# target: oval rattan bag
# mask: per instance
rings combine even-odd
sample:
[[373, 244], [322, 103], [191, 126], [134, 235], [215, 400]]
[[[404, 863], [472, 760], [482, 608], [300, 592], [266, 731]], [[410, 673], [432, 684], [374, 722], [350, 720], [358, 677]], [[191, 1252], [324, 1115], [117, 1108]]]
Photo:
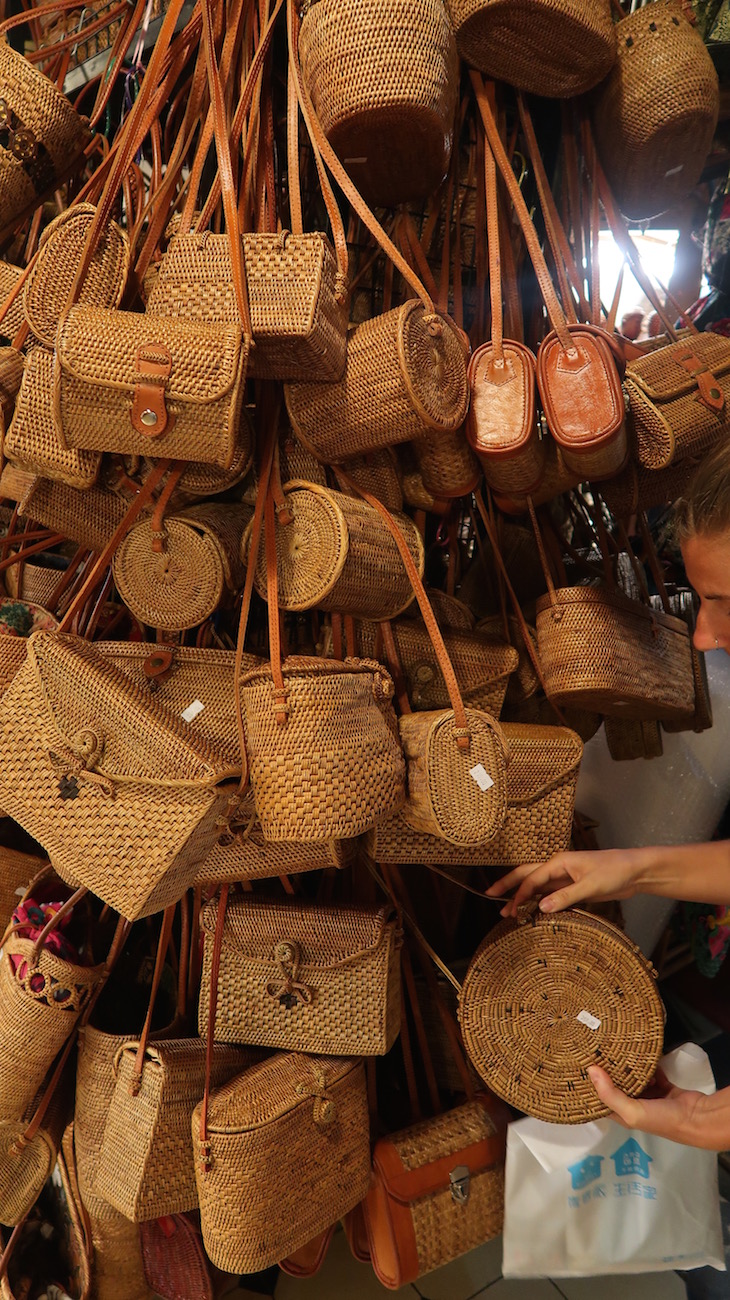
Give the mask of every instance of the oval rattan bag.
[[[46, 346], [53, 347], [60, 316], [66, 307], [73, 287], [76, 272], [82, 257], [88, 233], [96, 215], [94, 204], [84, 203], [72, 207], [61, 213], [44, 231], [37, 260], [26, 282], [23, 293], [23, 307], [25, 318], [34, 336]], [[78, 301], [110, 308], [119, 306], [126, 283], [130, 260], [130, 249], [127, 234], [112, 220], [107, 226], [92, 259], [80, 291]]]
[[[291, 611], [317, 608], [381, 620], [394, 617], [412, 603], [413, 591], [393, 537], [375, 510], [364, 501], [310, 483], [295, 480], [285, 485], [284, 496], [292, 522], [284, 523], [280, 514], [276, 529], [278, 607]], [[424, 548], [420, 533], [409, 517], [398, 515], [398, 524], [404, 533], [420, 577], [424, 573]], [[266, 556], [260, 550], [255, 579], [256, 590], [264, 600], [267, 595]], [[250, 525], [242, 542], [243, 558], [247, 559], [251, 532]]]
[[587, 1075], [588, 1065], [600, 1064], [623, 1092], [638, 1097], [654, 1074], [663, 1049], [664, 1011], [652, 965], [619, 928], [602, 919], [575, 909], [548, 917], [528, 906], [520, 910], [518, 919], [502, 921], [489, 932], [470, 963], [459, 997], [459, 1017], [466, 1051], [479, 1074], [496, 1094], [526, 1114], [551, 1123], [576, 1124], [608, 1116], [608, 1108], [600, 1101]]
[[393, 0], [385, 7], [377, 0], [312, 0], [303, 7], [299, 46], [303, 77], [325, 134], [368, 201], [381, 207], [429, 197], [446, 176], [452, 147], [458, 87], [458, 57], [454, 37], [443, 0]]
[[719, 111], [719, 84], [713, 62], [697, 30], [691, 25], [679, 0], [655, 0], [617, 23], [618, 55], [614, 68], [595, 94], [592, 117], [598, 156], [622, 213], [635, 221], [657, 215], [678, 202], [696, 186], [711, 146]]

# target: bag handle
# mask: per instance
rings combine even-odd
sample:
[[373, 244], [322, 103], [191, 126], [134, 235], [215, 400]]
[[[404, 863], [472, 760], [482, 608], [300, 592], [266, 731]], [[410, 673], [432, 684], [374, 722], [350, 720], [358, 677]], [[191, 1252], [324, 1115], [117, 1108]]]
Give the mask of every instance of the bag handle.
[[[172, 932], [172, 928], [176, 907], [176, 903], [165, 909], [161, 926], [148, 1008], [135, 1056], [132, 1078], [129, 1089], [130, 1096], [134, 1097], [138, 1095], [141, 1088], [145, 1057], [149, 1041], [153, 1015]], [[181, 941], [180, 958], [180, 968], [183, 969], [183, 945]]]

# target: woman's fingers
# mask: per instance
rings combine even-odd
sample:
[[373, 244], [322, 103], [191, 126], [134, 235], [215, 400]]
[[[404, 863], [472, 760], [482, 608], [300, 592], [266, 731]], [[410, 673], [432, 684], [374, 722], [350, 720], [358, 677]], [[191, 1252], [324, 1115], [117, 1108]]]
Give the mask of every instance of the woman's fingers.
[[631, 1128], [638, 1128], [643, 1108], [641, 1102], [634, 1098], [629, 1097], [614, 1085], [607, 1072], [597, 1066], [590, 1066], [586, 1072], [600, 1099], [610, 1109], [613, 1118], [626, 1127]]

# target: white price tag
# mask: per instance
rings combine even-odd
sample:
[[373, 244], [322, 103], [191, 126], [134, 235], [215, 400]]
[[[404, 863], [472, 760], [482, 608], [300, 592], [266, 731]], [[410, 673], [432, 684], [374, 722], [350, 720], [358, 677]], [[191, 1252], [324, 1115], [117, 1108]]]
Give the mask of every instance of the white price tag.
[[181, 716], [183, 720], [189, 723], [193, 721], [203, 710], [205, 706], [200, 700], [196, 699], [184, 710]]
[[586, 1010], [581, 1010], [575, 1018], [590, 1029], [595, 1030], [599, 1028], [601, 1023], [600, 1019], [596, 1017]]
[[469, 774], [483, 792], [489, 789], [494, 783], [493, 779], [489, 776], [481, 762], [469, 770]]

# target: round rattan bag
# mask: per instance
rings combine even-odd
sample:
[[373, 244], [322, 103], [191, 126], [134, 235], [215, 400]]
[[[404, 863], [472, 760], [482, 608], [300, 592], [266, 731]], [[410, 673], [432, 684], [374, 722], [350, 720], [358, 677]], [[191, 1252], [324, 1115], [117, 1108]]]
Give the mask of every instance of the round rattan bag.
[[[96, 208], [91, 203], [82, 203], [65, 210], [46, 228], [41, 239], [38, 258], [22, 292], [25, 318], [35, 337], [47, 347], [54, 346], [59, 319], [67, 304], [89, 231], [96, 214]], [[113, 221], [109, 221], [93, 258], [78, 297], [78, 301], [108, 308], [118, 307], [125, 289], [130, 260], [130, 249], [127, 234]]]
[[548, 917], [529, 907], [520, 909], [518, 920], [506, 919], [489, 932], [470, 963], [459, 997], [459, 1016], [465, 1048], [475, 1068], [493, 1092], [524, 1113], [551, 1123], [578, 1124], [609, 1115], [586, 1074], [589, 1064], [602, 1065], [619, 1088], [630, 1096], [639, 1096], [655, 1073], [663, 1046], [664, 1014], [653, 967], [620, 929], [598, 917], [574, 909]]

